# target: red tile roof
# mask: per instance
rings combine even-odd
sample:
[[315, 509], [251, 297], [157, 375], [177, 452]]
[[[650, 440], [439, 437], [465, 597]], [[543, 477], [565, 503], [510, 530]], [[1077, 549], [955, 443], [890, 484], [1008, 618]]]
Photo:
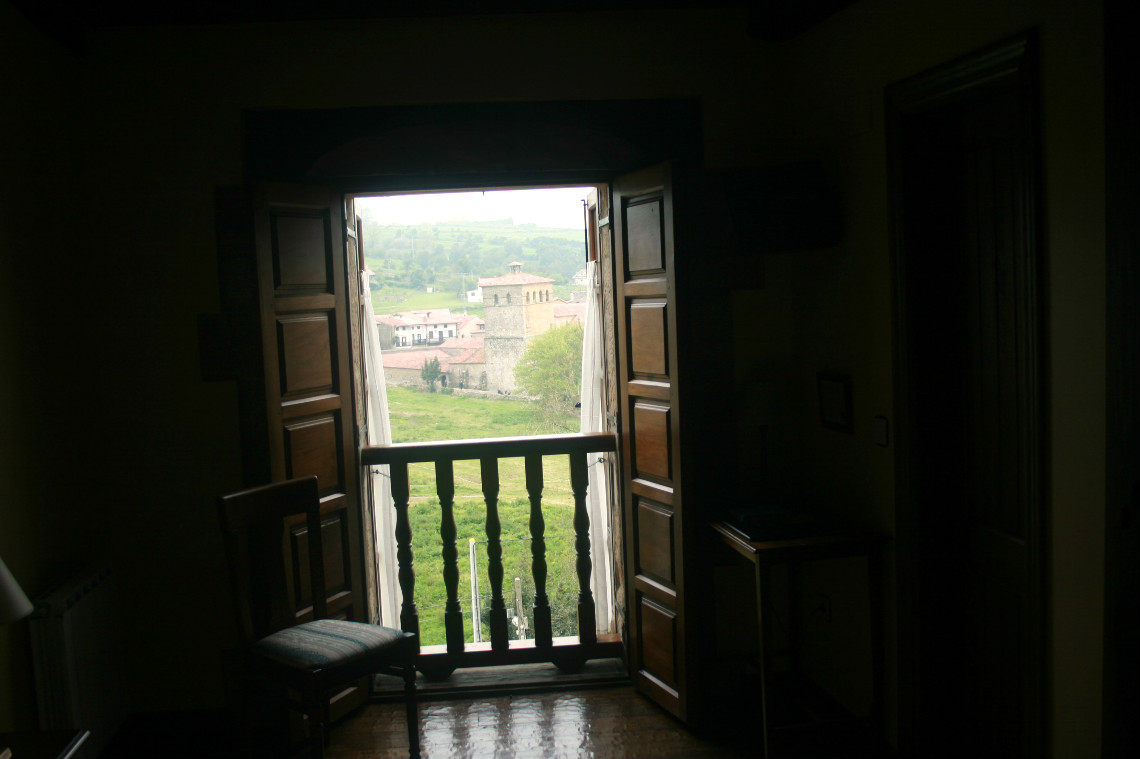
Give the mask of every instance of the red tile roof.
[[486, 363], [484, 347], [477, 347], [469, 350], [451, 359], [451, 365], [462, 364], [482, 364]]
[[446, 371], [449, 364], [453, 359], [450, 355], [438, 349], [430, 349], [414, 351], [387, 351], [382, 354], [384, 368], [405, 369], [421, 369], [426, 361], [432, 358], [437, 358], [441, 366], [441, 370]]
[[468, 338], [454, 337], [449, 338], [442, 342], [438, 347], [441, 349], [460, 349], [469, 350], [475, 348], [480, 348], [484, 346], [485, 337], [481, 335], [477, 337], [473, 336]]
[[553, 317], [556, 319], [585, 322], [586, 310], [586, 303], [569, 303], [557, 301], [553, 303]]

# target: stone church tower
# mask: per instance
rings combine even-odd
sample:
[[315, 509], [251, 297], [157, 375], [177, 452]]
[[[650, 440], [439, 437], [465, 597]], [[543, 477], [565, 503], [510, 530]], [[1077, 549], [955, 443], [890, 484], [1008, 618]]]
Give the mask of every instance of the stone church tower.
[[487, 384], [489, 390], [513, 391], [515, 387], [514, 368], [521, 357], [529, 340], [549, 329], [553, 322], [552, 289], [553, 279], [522, 273], [522, 263], [516, 261], [508, 264], [509, 273], [498, 277], [480, 279], [477, 284], [482, 289], [486, 330], [485, 345]]

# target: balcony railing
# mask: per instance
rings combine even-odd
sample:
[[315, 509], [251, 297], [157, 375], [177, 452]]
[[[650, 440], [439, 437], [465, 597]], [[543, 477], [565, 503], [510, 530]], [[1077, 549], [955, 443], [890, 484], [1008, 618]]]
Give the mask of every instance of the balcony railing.
[[[365, 446], [361, 452], [364, 466], [389, 465], [396, 519], [395, 526], [398, 580], [402, 596], [400, 623], [403, 630], [419, 635], [420, 625], [415, 593], [416, 577], [409, 514], [410, 493], [408, 467], [411, 463], [434, 463], [440, 511], [441, 567], [446, 593], [444, 616], [446, 646], [421, 646], [419, 668], [431, 677], [445, 677], [456, 668], [549, 661], [565, 669], [575, 669], [589, 659], [621, 656], [621, 641], [618, 635], [599, 635], [596, 630], [596, 616], [591, 584], [592, 563], [587, 506], [588, 460], [590, 454], [616, 451], [616, 438], [610, 433], [578, 433], [570, 434]], [[490, 598], [490, 643], [466, 643], [460, 602], [457, 539], [454, 511], [455, 488], [454, 461], [479, 460], [483, 497], [487, 508], [486, 528]], [[555, 638], [552, 631], [550, 602], [547, 593], [547, 569], [543, 508], [543, 456], [568, 455], [571, 490], [574, 499], [575, 567], [578, 583], [577, 614], [579, 635]], [[531, 574], [534, 584], [534, 636], [532, 640], [509, 640], [507, 603], [503, 593], [504, 574], [499, 513], [499, 459], [522, 457], [530, 506]]]

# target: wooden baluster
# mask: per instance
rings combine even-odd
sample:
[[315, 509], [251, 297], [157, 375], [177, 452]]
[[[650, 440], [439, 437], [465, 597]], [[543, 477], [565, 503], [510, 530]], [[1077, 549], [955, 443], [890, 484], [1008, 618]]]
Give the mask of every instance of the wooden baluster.
[[540, 648], [552, 646], [552, 632], [551, 611], [546, 589], [547, 573], [544, 532], [545, 526], [541, 504], [543, 485], [542, 455], [526, 455], [525, 460], [526, 487], [530, 500], [530, 518], [529, 525], [531, 536], [532, 572], [535, 588], [534, 603], [533, 607], [535, 627], [535, 645]]
[[441, 521], [440, 532], [442, 544], [443, 573], [447, 597], [444, 616], [447, 648], [448, 653], [462, 653], [464, 649], [463, 615], [458, 596], [458, 574], [456, 538], [457, 532], [454, 517], [454, 483], [453, 462], [449, 460], [435, 462], [437, 493], [441, 507]]
[[400, 622], [403, 631], [415, 634], [419, 646], [419, 620], [415, 597], [415, 576], [411, 540], [412, 536], [408, 514], [410, 492], [409, 488], [408, 465], [404, 463], [395, 463], [390, 465], [391, 486], [396, 514], [395, 535], [397, 547], [398, 579], [402, 595]]
[[486, 532], [488, 540], [488, 575], [491, 587], [490, 624], [492, 650], [500, 651], [509, 649], [507, 613], [502, 587], [504, 576], [502, 560], [501, 527], [498, 510], [499, 479], [498, 458], [485, 458], [480, 460], [482, 489], [487, 507]]
[[587, 453], [570, 453], [570, 480], [575, 504], [574, 519], [576, 558], [576, 568], [579, 586], [578, 607], [579, 639], [582, 644], [592, 644], [597, 642], [595, 605], [590, 582], [592, 569], [590, 553], [589, 519], [586, 502], [586, 497], [588, 486], [588, 474]]

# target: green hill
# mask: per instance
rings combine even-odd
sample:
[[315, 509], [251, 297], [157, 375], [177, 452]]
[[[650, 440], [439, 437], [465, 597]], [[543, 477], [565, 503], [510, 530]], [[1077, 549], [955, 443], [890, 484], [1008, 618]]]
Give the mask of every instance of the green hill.
[[[510, 219], [482, 222], [455, 222], [413, 225], [382, 225], [365, 218], [363, 222], [363, 246], [366, 264], [373, 273], [373, 304], [377, 314], [427, 308], [463, 308], [462, 292], [475, 288], [478, 278], [506, 274], [509, 261], [521, 261], [525, 272], [551, 278], [555, 281], [553, 290], [556, 297], [569, 297], [572, 275], [585, 265], [585, 244], [582, 230], [542, 228], [532, 224], [515, 224]], [[468, 307], [468, 313], [481, 313], [481, 306]], [[435, 288], [436, 292], [427, 293], [428, 286]]]

